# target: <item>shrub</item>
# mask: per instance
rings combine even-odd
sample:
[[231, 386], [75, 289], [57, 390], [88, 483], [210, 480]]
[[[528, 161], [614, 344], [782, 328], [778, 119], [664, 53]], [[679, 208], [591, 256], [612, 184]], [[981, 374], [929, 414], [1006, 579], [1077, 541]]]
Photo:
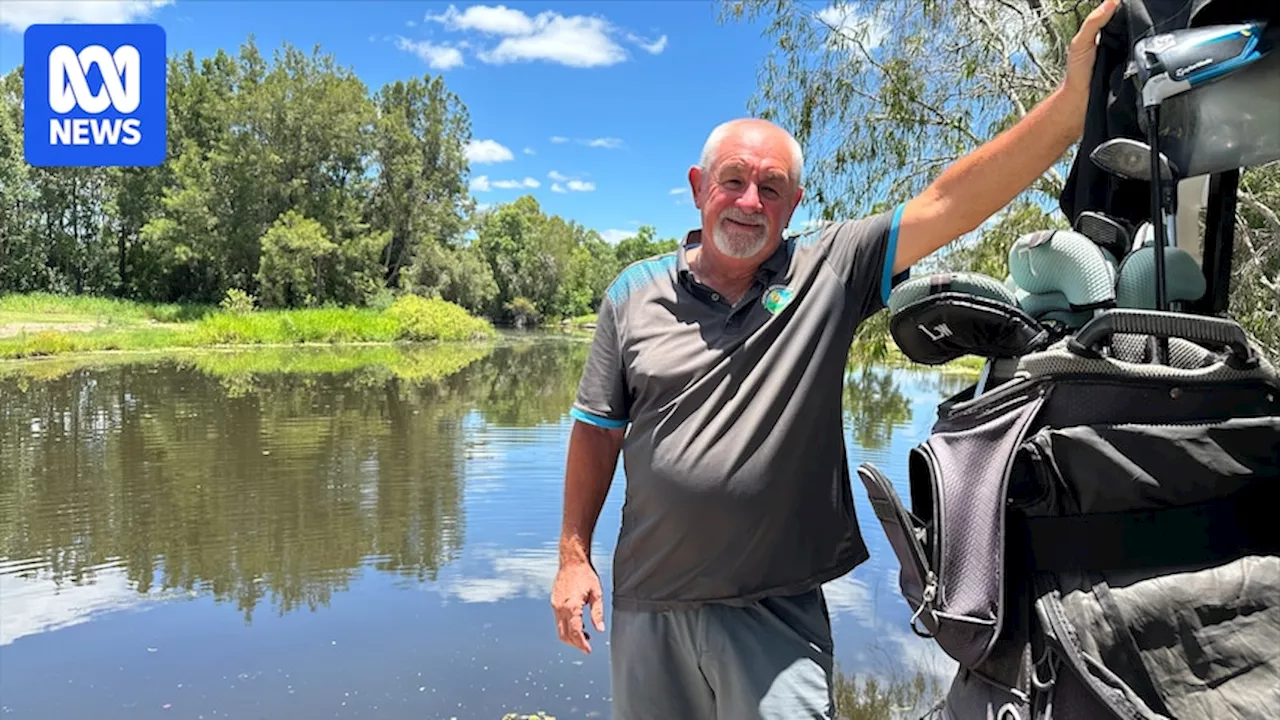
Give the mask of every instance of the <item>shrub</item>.
[[488, 321], [471, 316], [462, 306], [437, 298], [426, 298], [408, 293], [397, 299], [387, 310], [387, 314], [399, 325], [399, 339], [414, 341], [437, 340], [456, 340], [479, 339], [497, 334]]
[[256, 307], [256, 299], [251, 295], [239, 288], [229, 288], [219, 305], [223, 311], [233, 314], [244, 314], [254, 311]]

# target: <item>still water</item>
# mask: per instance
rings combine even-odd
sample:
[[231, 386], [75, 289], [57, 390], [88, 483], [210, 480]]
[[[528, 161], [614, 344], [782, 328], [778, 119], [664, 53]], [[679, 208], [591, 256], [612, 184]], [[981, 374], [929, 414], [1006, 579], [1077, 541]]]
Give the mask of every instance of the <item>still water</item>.
[[[481, 346], [210, 353], [160, 360], [62, 361], [0, 368], [0, 713], [6, 718], [141, 720], [152, 718], [499, 718], [543, 712], [554, 718], [609, 717], [607, 634], [590, 657], [558, 642], [547, 598], [555, 573], [569, 405], [588, 346], [582, 341], [537, 336]], [[919, 701], [919, 680], [938, 681], [953, 666], [908, 630], [909, 611], [897, 592], [897, 564], [855, 477], [854, 492], [872, 560], [828, 586], [846, 718], [887, 718]], [[872, 368], [851, 372], [845, 392], [847, 446], [851, 464], [870, 459], [888, 472], [904, 493], [906, 451], [927, 433], [937, 401], [966, 382], [938, 374]], [[598, 525], [595, 554], [605, 588], [625, 480], [620, 469]], [[868, 683], [905, 682], [896, 697], [872, 699]]]

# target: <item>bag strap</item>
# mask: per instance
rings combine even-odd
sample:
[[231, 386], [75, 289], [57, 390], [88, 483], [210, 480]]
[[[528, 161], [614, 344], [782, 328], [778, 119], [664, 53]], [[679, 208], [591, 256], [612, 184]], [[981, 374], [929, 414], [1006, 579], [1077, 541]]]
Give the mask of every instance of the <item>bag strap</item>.
[[1088, 691], [1119, 720], [1174, 720], [1168, 716], [1153, 710], [1124, 682], [1099, 661], [1086, 653], [1079, 640], [1078, 634], [1062, 605], [1059, 588], [1052, 585], [1046, 574], [1039, 574], [1035, 583], [1040, 596], [1036, 603], [1036, 610], [1045, 633], [1051, 662], [1054, 672], [1048, 680], [1048, 687], [1041, 691], [1050, 693], [1063, 669], [1069, 669]]

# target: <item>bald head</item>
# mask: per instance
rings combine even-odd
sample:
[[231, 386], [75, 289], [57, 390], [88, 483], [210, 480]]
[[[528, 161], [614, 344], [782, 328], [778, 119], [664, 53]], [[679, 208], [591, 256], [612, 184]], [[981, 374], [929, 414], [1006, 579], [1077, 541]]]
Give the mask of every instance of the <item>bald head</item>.
[[800, 180], [803, 163], [801, 148], [792, 135], [774, 124], [763, 119], [745, 118], [726, 122], [716, 127], [706, 140], [699, 164], [689, 169], [689, 178], [695, 204], [701, 212], [703, 235], [710, 240], [706, 250], [712, 261], [746, 275], [769, 255], [781, 241], [781, 235], [803, 195]]
[[768, 144], [777, 143], [784, 147], [790, 158], [789, 174], [793, 183], [799, 185], [803, 167], [803, 153], [800, 144], [789, 132], [767, 120], [756, 118], [741, 118], [722, 123], [713, 129], [705, 141], [700, 158], [699, 165], [704, 171], [712, 168], [718, 158], [722, 144], [727, 139], [752, 141]]

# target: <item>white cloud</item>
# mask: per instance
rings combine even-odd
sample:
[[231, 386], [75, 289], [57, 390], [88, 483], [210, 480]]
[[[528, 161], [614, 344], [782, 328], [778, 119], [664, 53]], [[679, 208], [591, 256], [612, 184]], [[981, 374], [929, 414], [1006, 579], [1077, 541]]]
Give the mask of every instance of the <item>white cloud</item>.
[[553, 136], [548, 140], [555, 144], [561, 144], [569, 142], [569, 138], [561, 136]]
[[684, 187], [675, 187], [668, 191], [670, 195], [681, 195], [688, 192], [688, 188]]
[[828, 40], [828, 47], [833, 50], [853, 49], [855, 41], [860, 42], [868, 51], [878, 47], [888, 34], [889, 28], [881, 18], [873, 16], [869, 17], [859, 13], [858, 8], [851, 4], [840, 6], [830, 6], [815, 14], [817, 18], [822, 24], [829, 26], [831, 34]]
[[413, 20], [410, 20], [406, 22], [406, 26], [412, 28], [417, 26], [417, 22]]
[[534, 31], [534, 22], [523, 12], [500, 5], [495, 7], [479, 6], [471, 6], [461, 13], [451, 4], [444, 13], [439, 15], [427, 15], [424, 20], [438, 22], [453, 30], [474, 30], [490, 34], [507, 35], [527, 35]]
[[548, 174], [549, 178], [554, 181], [551, 187], [551, 191], [559, 193], [576, 192], [590, 192], [596, 189], [596, 185], [592, 182], [574, 179], [556, 170], [551, 170]]
[[547, 11], [531, 16], [520, 10], [500, 5], [492, 6], [474, 5], [461, 12], [451, 4], [443, 14], [426, 14], [425, 21], [438, 23], [450, 31], [479, 33], [486, 36], [500, 38], [495, 46], [478, 51], [477, 56], [483, 62], [497, 65], [522, 62], [549, 62], [577, 68], [589, 68], [613, 65], [627, 60], [630, 56], [616, 38], [620, 38], [637, 45], [650, 55], [664, 52], [668, 41], [665, 34], [653, 42], [620, 29], [602, 17], [581, 15], [565, 16], [553, 11]]
[[621, 139], [610, 137], [605, 137], [601, 138], [596, 138], [580, 140], [580, 142], [588, 147], [614, 149], [622, 147], [623, 143]]
[[435, 44], [428, 41], [417, 41], [397, 36], [396, 44], [399, 49], [416, 55], [433, 69], [440, 70], [449, 70], [463, 65], [464, 61], [461, 51], [455, 47]]
[[535, 155], [536, 151], [532, 148], [530, 147], [526, 147], [523, 149], [523, 153], [529, 155]]
[[530, 177], [526, 177], [522, 180], [509, 180], [495, 181], [491, 184], [494, 188], [505, 189], [528, 188], [538, 188], [542, 184], [537, 180]]
[[632, 34], [627, 36], [629, 40], [651, 54], [661, 54], [668, 44], [668, 37], [664, 34], [658, 40], [650, 42], [638, 36]]
[[81, 23], [114, 24], [135, 22], [148, 18], [156, 9], [171, 4], [174, 0], [5, 0], [0, 7], [0, 25], [21, 33], [32, 24]]
[[609, 244], [614, 245], [628, 238], [633, 237], [637, 234], [635, 230], [609, 229], [599, 233], [601, 237]]
[[[541, 61], [561, 64], [577, 68], [590, 68], [614, 65], [627, 59], [625, 50], [608, 37], [606, 22], [601, 19], [578, 16], [568, 18], [556, 15], [540, 23], [537, 32], [525, 36], [504, 38], [494, 49], [478, 52], [478, 57], [486, 63], [498, 65], [521, 62]], [[539, 15], [540, 22], [549, 13]]]
[[466, 150], [466, 158], [470, 163], [481, 164], [492, 164], [513, 160], [514, 156], [510, 150], [496, 141], [491, 139], [469, 141]]
[[472, 179], [469, 184], [469, 189], [474, 192], [486, 192], [497, 189], [538, 188], [542, 184], [537, 180], [530, 177], [526, 177], [521, 180], [492, 180], [486, 175], [481, 175]]

